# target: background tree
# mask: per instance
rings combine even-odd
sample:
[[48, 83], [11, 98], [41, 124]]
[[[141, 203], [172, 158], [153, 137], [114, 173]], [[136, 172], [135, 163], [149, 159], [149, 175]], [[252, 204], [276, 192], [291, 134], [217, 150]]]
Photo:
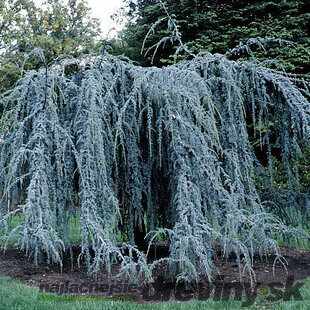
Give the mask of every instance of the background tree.
[[[258, 60], [276, 60], [287, 71], [304, 74], [309, 72], [310, 24], [310, 10], [307, 0], [256, 1], [238, 0], [234, 1], [228, 0], [220, 1], [212, 0], [208, 1], [202, 0], [185, 1], [181, 0], [166, 0], [165, 3], [170, 13], [174, 14], [180, 26], [180, 30], [184, 42], [193, 52], [206, 51], [213, 53], [224, 53], [236, 46], [241, 42], [246, 43], [250, 38], [261, 37], [273, 37], [293, 41], [299, 44], [297, 48], [287, 45], [270, 44], [266, 46], [266, 52], [261, 50], [256, 51], [255, 55]], [[143, 65], [150, 65], [151, 54], [145, 57], [141, 54], [142, 42], [150, 26], [165, 14], [158, 8], [158, 0], [138, 0], [136, 1], [127, 1], [129, 24], [126, 29], [124, 37], [128, 45], [126, 53], [130, 58], [138, 61]], [[173, 61], [172, 57], [176, 47], [168, 44], [159, 50], [154, 62], [155, 65], [164, 65]], [[147, 47], [151, 46], [158, 41], [167, 31], [164, 25], [158, 27], [157, 33], [151, 35], [147, 41]], [[245, 52], [244, 57], [248, 56]]]
[[60, 0], [51, 0], [45, 1], [41, 7], [37, 7], [32, 0], [2, 0], [0, 6], [0, 28], [1, 62], [0, 66], [1, 74], [1, 91], [6, 90], [15, 83], [16, 79], [22, 75], [24, 71], [35, 68], [42, 65], [37, 57], [26, 57], [34, 48], [42, 48], [45, 52], [45, 61], [50, 62], [62, 54], [70, 55], [75, 57], [96, 50], [97, 41], [100, 37], [100, 29], [98, 20], [90, 17], [89, 9], [85, 0], [69, 0], [67, 4]]

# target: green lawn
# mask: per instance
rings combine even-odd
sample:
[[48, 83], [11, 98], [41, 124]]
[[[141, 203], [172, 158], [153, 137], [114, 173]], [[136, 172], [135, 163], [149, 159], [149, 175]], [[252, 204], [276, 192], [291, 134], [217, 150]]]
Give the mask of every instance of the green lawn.
[[[146, 309], [167, 309], [171, 310], [176, 309], [245, 309], [242, 305], [242, 301], [236, 301], [232, 300], [224, 301], [202, 301], [182, 302], [157, 303], [146, 305], [142, 305], [129, 302], [123, 302], [100, 299], [93, 301], [87, 301], [88, 296], [83, 297], [85, 300], [76, 300], [72, 301], [72, 297], [67, 299], [65, 295], [59, 296], [52, 294], [41, 293], [38, 288], [29, 287], [16, 280], [7, 278], [0, 277], [0, 309], [6, 310], [13, 309], [27, 310], [46, 309], [51, 310], [90, 309], [129, 309], [127, 310], [135, 309], [139, 310]], [[271, 304], [261, 300], [259, 304], [259, 309], [310, 309], [310, 279], [308, 279], [300, 290], [303, 301], [296, 301], [291, 298], [291, 301], [285, 301], [281, 300]], [[258, 309], [258, 304], [253, 304], [249, 309]]]

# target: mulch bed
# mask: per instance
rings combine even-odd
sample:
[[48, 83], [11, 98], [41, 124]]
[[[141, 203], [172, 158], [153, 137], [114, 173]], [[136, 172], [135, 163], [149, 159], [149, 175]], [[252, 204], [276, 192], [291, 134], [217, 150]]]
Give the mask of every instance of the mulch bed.
[[[254, 269], [256, 276], [256, 282], [251, 285], [247, 272], [243, 275], [240, 282], [239, 270], [234, 257], [224, 258], [218, 252], [214, 260], [219, 272], [214, 275], [214, 282], [210, 285], [207, 280], [200, 280], [194, 291], [182, 284], [177, 285], [169, 280], [167, 265], [155, 270], [155, 282], [152, 287], [148, 286], [130, 284], [127, 277], [117, 279], [108, 277], [107, 273], [103, 271], [101, 275], [95, 279], [88, 276], [86, 266], [81, 264], [80, 269], [75, 262], [80, 248], [76, 247], [74, 265], [69, 258], [64, 261], [63, 270], [57, 265], [48, 265], [44, 264], [36, 265], [26, 257], [24, 252], [14, 248], [9, 248], [4, 252], [0, 252], [0, 275], [19, 279], [25, 284], [38, 287], [42, 290], [59, 294], [92, 295], [123, 300], [130, 300], [145, 303], [157, 301], [198, 299], [205, 300], [211, 297], [222, 300], [230, 296], [233, 288], [235, 292], [235, 298], [241, 295], [253, 294], [253, 290], [256, 295], [250, 295], [255, 297], [259, 294], [274, 298], [283, 298], [283, 295], [277, 295], [280, 291], [284, 293], [287, 286], [310, 277], [310, 252], [281, 247], [281, 252], [288, 263], [287, 272], [281, 263], [275, 263], [275, 274], [273, 275], [274, 256], [270, 256], [262, 261], [258, 256], [254, 258]], [[117, 275], [119, 265], [113, 265], [112, 274]], [[168, 248], [163, 244], [160, 251], [165, 254]], [[298, 298], [297, 292], [293, 297]]]

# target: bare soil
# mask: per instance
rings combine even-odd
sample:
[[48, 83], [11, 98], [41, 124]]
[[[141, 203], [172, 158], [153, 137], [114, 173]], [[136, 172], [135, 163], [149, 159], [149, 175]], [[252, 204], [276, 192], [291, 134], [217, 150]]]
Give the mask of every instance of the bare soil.
[[[254, 269], [256, 276], [256, 282], [251, 286], [250, 279], [247, 273], [240, 277], [239, 269], [234, 257], [223, 258], [219, 250], [214, 259], [219, 272], [214, 275], [211, 287], [206, 278], [194, 285], [194, 290], [181, 284], [177, 284], [169, 279], [168, 268], [164, 265], [155, 271], [155, 281], [152, 287], [139, 284], [130, 284], [127, 277], [117, 279], [109, 277], [105, 271], [95, 279], [89, 276], [85, 265], [77, 266], [76, 259], [80, 249], [75, 246], [73, 265], [69, 257], [65, 261], [61, 272], [59, 265], [50, 265], [44, 264], [34, 265], [32, 261], [28, 259], [24, 252], [14, 248], [10, 248], [4, 252], [0, 252], [0, 275], [19, 279], [25, 284], [38, 287], [42, 290], [59, 294], [90, 295], [102, 296], [104, 298], [117, 298], [145, 303], [154, 301], [202, 299], [214, 298], [223, 299], [229, 297], [231, 287], [235, 289], [235, 296], [250, 294], [249, 288], [256, 290], [254, 297], [261, 293], [273, 298], [282, 298], [286, 287], [310, 277], [310, 252], [282, 247], [281, 252], [287, 261], [287, 271], [278, 261], [274, 266], [275, 275], [273, 272], [274, 256], [272, 255], [262, 260], [256, 255], [254, 259]], [[168, 250], [167, 245], [162, 244], [158, 247], [157, 256], [165, 256]], [[112, 274], [116, 275], [119, 269], [119, 265], [113, 265]], [[280, 291], [271, 291], [276, 288], [281, 290], [281, 296], [277, 295]], [[297, 292], [294, 298], [298, 298]]]

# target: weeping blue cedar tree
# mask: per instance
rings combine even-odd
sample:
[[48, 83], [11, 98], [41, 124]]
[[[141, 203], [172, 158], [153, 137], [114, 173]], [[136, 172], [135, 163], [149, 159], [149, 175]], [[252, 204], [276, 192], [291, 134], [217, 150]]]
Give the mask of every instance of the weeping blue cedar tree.
[[[309, 85], [305, 82], [264, 67], [257, 63], [232, 61], [226, 55], [203, 53], [190, 60], [164, 68], [146, 68], [135, 66], [128, 60], [104, 52], [97, 56], [88, 56], [78, 59], [65, 59], [35, 71], [29, 71], [17, 82], [16, 86], [1, 97], [1, 103], [5, 109], [0, 128], [0, 158], [1, 226], [5, 243], [15, 237], [19, 247], [38, 263], [44, 259], [49, 263], [62, 263], [64, 251], [71, 247], [68, 230], [70, 218], [79, 216], [81, 225], [81, 250], [79, 261], [84, 261], [90, 274], [97, 274], [103, 266], [111, 274], [111, 265], [117, 262], [121, 264], [120, 274], [130, 274], [132, 280], [140, 278], [151, 282], [153, 269], [164, 262], [169, 264], [170, 275], [179, 281], [199, 280], [201, 273], [211, 281], [215, 269], [212, 246], [213, 241], [220, 242], [224, 255], [235, 253], [240, 270], [247, 270], [254, 280], [253, 255], [257, 249], [261, 255], [272, 253], [284, 264], [276, 238], [280, 235], [296, 237], [300, 234], [296, 228], [287, 228], [279, 218], [267, 211], [268, 206], [282, 207], [280, 201], [286, 200], [272, 187], [272, 168], [270, 134], [269, 130], [271, 115], [276, 115], [277, 123], [273, 129], [276, 133], [291, 185], [290, 194], [298, 193], [298, 176], [292, 174], [295, 162], [301, 155], [302, 144], [309, 141], [310, 125]], [[149, 262], [148, 253], [135, 246], [135, 231], [146, 229], [148, 245], [164, 234], [169, 241], [169, 256]], [[266, 146], [269, 165], [267, 170], [259, 161], [250, 142], [247, 124], [248, 118], [260, 128], [268, 128], [261, 134], [261, 143]], [[12, 230], [8, 229], [10, 220], [17, 211], [24, 214], [24, 220]], [[119, 246], [116, 237], [120, 231], [130, 240]], [[305, 211], [297, 203], [298, 210]]]

